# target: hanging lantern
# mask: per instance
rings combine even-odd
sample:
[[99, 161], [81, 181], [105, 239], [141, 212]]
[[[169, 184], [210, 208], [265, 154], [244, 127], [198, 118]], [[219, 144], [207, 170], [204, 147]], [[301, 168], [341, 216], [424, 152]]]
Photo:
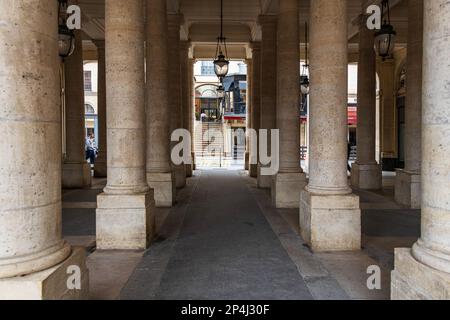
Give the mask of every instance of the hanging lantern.
[[302, 71], [300, 77], [300, 82], [301, 94], [304, 95], [308, 95], [310, 90], [310, 83], [308, 75], [308, 70], [309, 66], [308, 61], [308, 26], [306, 22], [305, 25], [305, 63], [302, 68]]
[[221, 85], [216, 89], [217, 95], [219, 98], [224, 98], [225, 94], [225, 90], [223, 86], [224, 85]]
[[309, 93], [309, 89], [310, 89], [309, 85], [310, 85], [309, 79], [307, 75], [303, 75], [300, 77], [301, 93], [304, 95], [308, 95]]
[[229, 67], [229, 62], [226, 58], [220, 50], [220, 52], [218, 56], [214, 62], [214, 70], [216, 74], [219, 79], [223, 79], [228, 73]]
[[59, 14], [58, 18], [59, 22], [58, 31], [58, 41], [59, 53], [60, 57], [64, 59], [74, 53], [75, 47], [75, 37], [74, 32], [67, 27], [67, 7], [68, 5], [67, 0], [58, 0], [59, 6]]
[[217, 39], [217, 43], [216, 52], [214, 63], [214, 71], [217, 76], [221, 80], [228, 74], [229, 68], [229, 61], [227, 58], [227, 54], [226, 39], [223, 35], [223, 0], [221, 0], [221, 26], [220, 35]]
[[380, 29], [375, 35], [375, 49], [378, 55], [384, 60], [392, 55], [395, 45], [396, 33], [393, 26], [390, 23], [390, 15], [389, 0], [383, 0], [382, 5], [382, 16], [384, 16], [385, 9], [387, 12], [387, 20], [384, 20], [383, 24]]

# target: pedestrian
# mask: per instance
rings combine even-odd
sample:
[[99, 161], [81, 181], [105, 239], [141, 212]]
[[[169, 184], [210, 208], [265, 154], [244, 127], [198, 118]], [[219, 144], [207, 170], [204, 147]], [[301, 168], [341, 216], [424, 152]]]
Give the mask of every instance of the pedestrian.
[[91, 133], [86, 137], [85, 144], [86, 156], [86, 160], [89, 159], [90, 164], [93, 165], [95, 164], [96, 154], [96, 148], [95, 144], [94, 135], [95, 134]]

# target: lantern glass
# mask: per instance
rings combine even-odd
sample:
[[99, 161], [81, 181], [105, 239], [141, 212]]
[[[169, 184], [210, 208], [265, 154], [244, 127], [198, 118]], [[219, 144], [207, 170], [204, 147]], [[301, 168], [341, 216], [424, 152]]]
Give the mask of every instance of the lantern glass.
[[378, 55], [383, 58], [389, 57], [393, 52], [395, 45], [396, 33], [391, 25], [386, 24], [382, 26], [380, 31], [376, 33], [375, 38], [375, 49]]
[[216, 89], [217, 95], [219, 98], [223, 98], [225, 95], [225, 91], [223, 87], [224, 86], [221, 86]]
[[219, 55], [218, 59], [214, 61], [214, 70], [217, 76], [217, 77], [221, 78], [225, 77], [228, 73], [229, 67], [229, 61], [226, 60], [224, 55]]
[[309, 93], [310, 85], [308, 76], [301, 76], [300, 84], [301, 86], [301, 93], [304, 95], [308, 95]]
[[75, 38], [74, 31], [70, 30], [67, 26], [67, 12], [68, 0], [58, 0], [59, 5], [58, 16], [58, 43], [59, 55], [61, 58], [65, 58], [73, 54], [75, 47]]
[[309, 93], [309, 86], [305, 85], [301, 85], [301, 93], [304, 95], [308, 95]]
[[70, 32], [65, 32], [67, 31], [61, 32], [60, 30], [59, 34], [58, 43], [59, 51], [59, 55], [64, 58], [70, 56], [74, 51], [75, 47], [75, 43], [73, 34]]

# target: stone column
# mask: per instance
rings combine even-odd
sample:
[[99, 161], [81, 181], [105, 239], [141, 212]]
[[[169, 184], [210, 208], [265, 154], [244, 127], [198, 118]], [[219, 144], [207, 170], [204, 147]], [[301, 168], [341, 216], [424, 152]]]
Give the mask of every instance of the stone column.
[[189, 130], [192, 141], [191, 148], [192, 170], [196, 170], [195, 159], [195, 143], [194, 145], [195, 134], [195, 86], [194, 71], [195, 59], [189, 59], [188, 63], [189, 81], [189, 108], [190, 112], [189, 121]]
[[[181, 94], [182, 108], [183, 128], [190, 132], [191, 119], [190, 121], [191, 113], [190, 104], [191, 98], [190, 85], [191, 81], [190, 80], [191, 74], [189, 70], [190, 66], [189, 59], [189, 51], [190, 45], [189, 41], [180, 41], [180, 52], [181, 74]], [[186, 172], [186, 177], [192, 177], [193, 171], [192, 160], [190, 164], [185, 164]]]
[[251, 118], [251, 84], [252, 64], [252, 60], [250, 59], [245, 60], [247, 67], [247, 73], [246, 78], [247, 82], [246, 97], [246, 139], [245, 162], [245, 170], [250, 170], [250, 138], [249, 131], [252, 127]]
[[64, 63], [65, 73], [65, 95], [66, 107], [65, 111], [66, 117], [66, 155], [62, 170], [62, 184], [63, 188], [82, 188], [91, 185], [91, 169], [85, 158], [85, 116], [84, 79], [81, 31], [75, 31], [75, 51], [70, 57], [66, 58]]
[[397, 113], [396, 102], [395, 104], [397, 93], [395, 87], [395, 60], [389, 58], [384, 61], [381, 60], [381, 58], [377, 58], [378, 60], [380, 83], [380, 128], [381, 162], [383, 170], [393, 170], [396, 166], [398, 156], [397, 149]]
[[[368, 190], [374, 190], [381, 189], [382, 185], [382, 176], [381, 167], [377, 162], [375, 158], [376, 140], [376, 57], [374, 47], [374, 32], [368, 29], [366, 23], [367, 17], [364, 13], [361, 17], [359, 32], [359, 51], [358, 74], [358, 104], [357, 113], [358, 117], [357, 132], [357, 161], [352, 165], [351, 181], [353, 187]], [[363, 12], [367, 11], [364, 5]]]
[[170, 158], [170, 137], [169, 133], [170, 121], [170, 116], [168, 110], [169, 93], [168, 88], [169, 82], [167, 28], [167, 5], [165, 0], [160, 0], [152, 1], [146, 0], [147, 20], [146, 30], [147, 36], [147, 61], [146, 65], [147, 71], [147, 92], [147, 181], [149, 185], [154, 191], [155, 206], [160, 207], [170, 207], [174, 204], [176, 197], [175, 177], [172, 173]]
[[[260, 127], [260, 116], [261, 98], [260, 96], [261, 88], [260, 84], [261, 80], [261, 42], [254, 42], [251, 44], [252, 50], [252, 61], [251, 70], [252, 74], [251, 77], [252, 81], [251, 90], [251, 122], [252, 128], [257, 134]], [[249, 173], [250, 177], [257, 177], [258, 169], [258, 163], [250, 163], [249, 169]], [[250, 158], [259, 159], [258, 152], [258, 148], [254, 149], [252, 147], [250, 150]]]
[[275, 207], [280, 208], [299, 208], [300, 193], [306, 185], [306, 176], [303, 172], [300, 165], [300, 106], [299, 102], [300, 94], [300, 65], [299, 36], [299, 6], [297, 0], [280, 0], [279, 5], [278, 28], [278, 41], [276, 46], [278, 50], [277, 59], [277, 96], [276, 121], [280, 136], [279, 160], [280, 166], [278, 174], [272, 177], [272, 200]]
[[326, 0], [316, 0], [311, 2], [310, 22], [311, 26], [311, 58], [310, 62], [311, 82], [310, 105], [310, 179], [305, 191], [301, 192], [300, 213], [300, 222], [301, 234], [313, 251], [359, 250], [361, 242], [361, 227], [359, 203], [359, 197], [353, 194], [347, 180], [347, 79], [348, 75], [347, 34], [347, 0], [341, 0], [332, 1]]
[[[261, 49], [260, 83], [261, 90], [260, 129], [265, 129], [269, 131], [276, 128], [276, 112], [277, 90], [277, 47], [277, 16], [273, 15], [262, 15], [258, 17], [258, 23], [261, 27], [262, 34]], [[258, 164], [258, 170], [257, 183], [259, 188], [271, 188], [272, 182], [272, 175], [261, 175], [261, 164]], [[271, 149], [270, 138], [270, 133], [268, 133], [268, 146], [269, 154]]]
[[[181, 81], [180, 41], [180, 25], [182, 17], [180, 14], [168, 14], [168, 28], [169, 50], [168, 56], [169, 60], [169, 102], [168, 109], [171, 121], [170, 128], [170, 133], [177, 129], [183, 128], [182, 96]], [[186, 185], [186, 168], [184, 164], [180, 165], [172, 165], [172, 169], [175, 175], [176, 187], [181, 188]], [[174, 146], [174, 142], [170, 145]]]
[[[424, 1], [423, 37], [423, 70], [422, 157], [422, 209], [421, 224], [422, 232], [421, 237], [411, 250], [407, 249], [396, 249], [395, 256], [395, 269], [392, 274], [391, 284], [392, 288], [391, 293], [393, 299], [431, 299], [444, 300], [450, 298], [450, 167], [449, 163], [450, 155], [450, 96], [448, 92], [450, 68], [449, 60], [450, 52], [450, 2], [443, 0]], [[419, 1], [410, 1], [411, 9], [419, 5]]]
[[153, 195], [148, 186], [146, 178], [146, 146], [144, 60], [144, 32], [145, 28], [143, 8], [143, 0], [131, 0], [126, 2], [118, 0], [108, 0], [105, 7], [106, 70], [108, 119], [107, 117], [108, 153], [108, 181], [103, 193], [98, 196], [98, 204], [96, 220], [97, 224], [97, 249], [144, 249], [148, 247], [152, 239], [154, 226]]
[[[53, 18], [57, 16], [57, 2], [44, 1], [37, 6], [26, 5], [22, 2], [11, 0], [0, 1], [0, 88], [0, 125], [3, 130], [0, 142], [0, 204], [0, 299], [68, 299], [85, 298], [88, 293], [88, 271], [85, 265], [85, 255], [83, 250], [74, 250], [62, 239], [61, 212], [61, 130], [60, 85], [57, 24]], [[81, 290], [68, 290], [65, 284], [68, 278], [67, 269], [70, 265], [79, 266], [81, 273]]]
[[420, 209], [421, 203], [421, 186], [420, 182], [421, 160], [421, 134], [422, 92], [422, 65], [421, 63], [423, 55], [423, 0], [410, 0], [408, 3], [408, 21], [415, 21], [408, 24], [407, 65], [407, 78], [406, 85], [407, 89], [405, 115], [405, 170], [397, 170], [395, 185], [395, 198], [397, 202], [415, 209]]
[[106, 177], [107, 173], [107, 141], [106, 118], [106, 85], [105, 46], [105, 42], [97, 40], [93, 42], [96, 45], [98, 54], [98, 90], [97, 96], [99, 137], [96, 137], [96, 142], [97, 140], [99, 148], [98, 152], [98, 156], [95, 163], [94, 169], [94, 173], [95, 177]]

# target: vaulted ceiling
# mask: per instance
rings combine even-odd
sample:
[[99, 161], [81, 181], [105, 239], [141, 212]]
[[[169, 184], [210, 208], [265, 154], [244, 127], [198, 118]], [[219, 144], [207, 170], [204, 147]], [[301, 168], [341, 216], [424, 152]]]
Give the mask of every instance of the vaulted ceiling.
[[[209, 58], [214, 55], [215, 47], [215, 40], [219, 32], [220, 24], [220, 0], [167, 0], [169, 13], [183, 13], [184, 19], [180, 34], [181, 39], [190, 40], [193, 47], [193, 57], [200, 59]], [[261, 36], [260, 28], [256, 22], [259, 14], [276, 14], [278, 10], [278, 0], [225, 0], [224, 5], [224, 30], [229, 46], [229, 54], [232, 59], [243, 59], [249, 56], [248, 42], [260, 40]], [[86, 36], [85, 46], [87, 50], [93, 49], [93, 45], [89, 43], [90, 39], [104, 39], [105, 24], [104, 13], [105, 0], [77, 0], [83, 12], [83, 30]], [[382, 0], [348, 0], [349, 52], [356, 53], [358, 49], [358, 27], [355, 22], [361, 13], [362, 1], [367, 4], [380, 3]], [[391, 0], [391, 20], [398, 33], [398, 44], [401, 48], [406, 42], [408, 20], [407, 13], [407, 0]], [[309, 5], [311, 0], [299, 0], [300, 4], [299, 9], [300, 26], [302, 30], [305, 22], [309, 20]], [[304, 42], [302, 32], [300, 42]]]

